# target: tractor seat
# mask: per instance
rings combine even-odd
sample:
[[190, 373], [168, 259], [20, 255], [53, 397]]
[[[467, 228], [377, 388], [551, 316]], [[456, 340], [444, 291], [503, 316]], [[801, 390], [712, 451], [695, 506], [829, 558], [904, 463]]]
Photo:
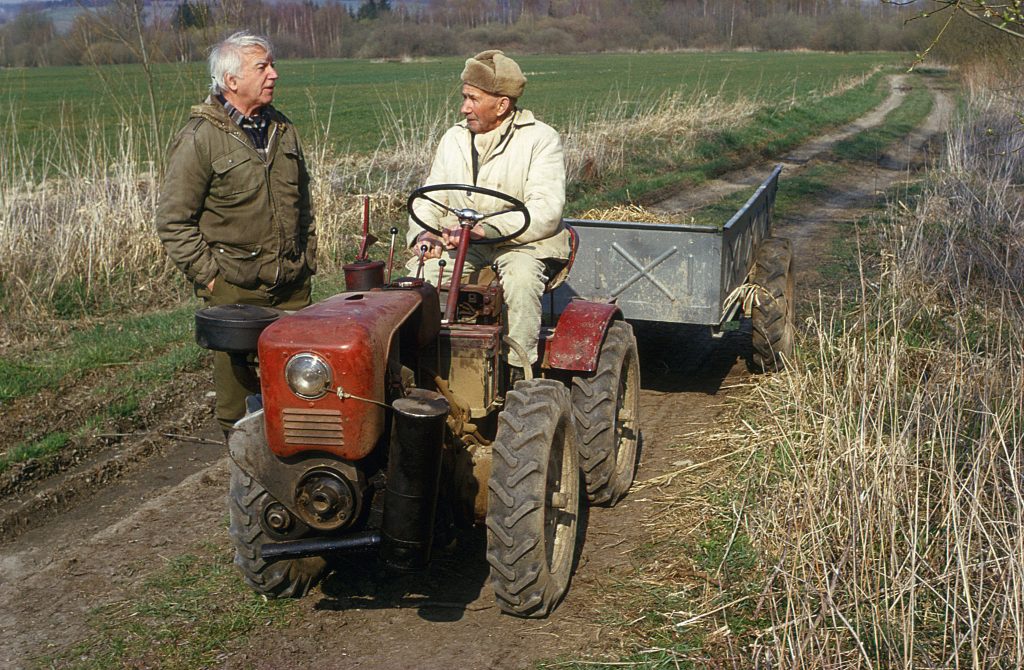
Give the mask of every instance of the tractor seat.
[[570, 253], [568, 259], [544, 259], [544, 263], [546, 267], [546, 273], [549, 278], [545, 285], [544, 293], [550, 293], [565, 282], [568, 277], [576, 255], [579, 243], [579, 237], [577, 231], [570, 225], [564, 224], [570, 236]]

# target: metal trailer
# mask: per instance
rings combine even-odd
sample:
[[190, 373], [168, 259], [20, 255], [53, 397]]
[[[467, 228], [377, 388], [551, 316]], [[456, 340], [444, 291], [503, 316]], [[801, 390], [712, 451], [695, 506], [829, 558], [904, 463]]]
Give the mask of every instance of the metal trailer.
[[763, 241], [771, 236], [773, 207], [782, 166], [778, 164], [745, 204], [723, 227], [570, 219], [565, 221], [579, 233], [578, 250], [568, 280], [551, 294], [547, 307], [560, 314], [574, 298], [616, 303], [626, 319], [635, 320], [708, 325], [717, 328], [737, 317], [746, 292], [736, 290], [748, 281]]

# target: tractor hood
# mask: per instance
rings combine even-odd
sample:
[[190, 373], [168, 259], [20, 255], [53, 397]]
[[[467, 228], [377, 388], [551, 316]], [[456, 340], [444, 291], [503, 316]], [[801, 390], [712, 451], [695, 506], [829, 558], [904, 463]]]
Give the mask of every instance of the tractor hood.
[[[257, 343], [268, 447], [280, 458], [311, 451], [325, 452], [349, 460], [361, 459], [373, 450], [384, 429], [385, 413], [385, 384], [389, 355], [393, 346], [397, 347], [396, 332], [403, 330], [402, 341], [419, 347], [436, 338], [440, 317], [436, 292], [430, 287], [343, 293], [282, 318], [264, 330]], [[292, 360], [303, 365], [293, 365], [291, 386], [285, 374]], [[295, 378], [306, 381], [307, 386], [295, 389]]]

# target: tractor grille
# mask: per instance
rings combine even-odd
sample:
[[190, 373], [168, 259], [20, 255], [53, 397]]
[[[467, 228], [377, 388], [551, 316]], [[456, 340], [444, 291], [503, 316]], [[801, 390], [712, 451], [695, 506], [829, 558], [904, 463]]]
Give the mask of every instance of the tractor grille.
[[341, 412], [336, 410], [296, 409], [285, 409], [283, 415], [285, 444], [315, 445], [340, 447], [344, 446], [343, 432], [341, 422]]

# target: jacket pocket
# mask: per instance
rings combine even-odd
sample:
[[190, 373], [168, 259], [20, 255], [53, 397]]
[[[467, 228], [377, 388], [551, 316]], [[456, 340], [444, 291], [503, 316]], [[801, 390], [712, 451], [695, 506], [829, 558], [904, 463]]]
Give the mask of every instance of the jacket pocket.
[[213, 160], [212, 164], [213, 176], [210, 187], [211, 194], [220, 198], [227, 198], [237, 194], [249, 192], [260, 187], [262, 179], [262, 168], [254, 163], [252, 154], [246, 148], [239, 148]]
[[262, 249], [261, 245], [228, 245], [221, 243], [212, 244], [214, 252], [214, 257], [222, 278], [229, 283], [244, 288], [254, 288], [259, 285], [260, 258]]
[[300, 180], [300, 175], [303, 168], [303, 158], [297, 149], [293, 147], [282, 147], [283, 158], [279, 159], [279, 164], [275, 166], [282, 182], [290, 187], [298, 187]]

